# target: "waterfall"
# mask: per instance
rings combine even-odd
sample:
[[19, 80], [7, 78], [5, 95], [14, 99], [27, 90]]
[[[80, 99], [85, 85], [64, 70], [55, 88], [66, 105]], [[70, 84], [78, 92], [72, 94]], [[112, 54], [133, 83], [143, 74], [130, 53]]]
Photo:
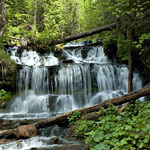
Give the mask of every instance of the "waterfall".
[[31, 113], [35, 113], [48, 112], [47, 103], [48, 105], [48, 95], [49, 87], [48, 73], [48, 69], [44, 67], [42, 68], [37, 67], [33, 68], [26, 66], [24, 66], [19, 72], [19, 79], [18, 83], [19, 95], [13, 102], [9, 109], [10, 112], [14, 112]]
[[[55, 57], [53, 53], [42, 56], [36, 52], [31, 50], [30, 51], [24, 50], [21, 56], [18, 53], [17, 47], [7, 50], [11, 52], [11, 58], [18, 64], [24, 66], [19, 70], [18, 77], [18, 84], [17, 86], [19, 94], [16, 98], [12, 100], [7, 112], [3, 117], [4, 118], [8, 118], [12, 117], [12, 119], [22, 116], [19, 118], [43, 118], [51, 116], [51, 115], [66, 112], [80, 108], [92, 105], [97, 104], [107, 99], [117, 97], [127, 93], [128, 85], [128, 69], [126, 65], [112, 64], [105, 55], [104, 51], [102, 46], [95, 46], [89, 48], [86, 50], [82, 48], [76, 48], [68, 50], [64, 50], [62, 55], [66, 57], [66, 59], [73, 61], [75, 63], [69, 64], [64, 64], [59, 59]], [[136, 90], [142, 88], [142, 83], [138, 73], [134, 73], [133, 82], [133, 89]], [[58, 67], [55, 71], [55, 67], [52, 68], [53, 74], [49, 72], [50, 66], [56, 66], [57, 65]], [[79, 43], [81, 47], [83, 43]], [[75, 47], [75, 43], [72, 45]]]
[[[11, 57], [17, 64], [23, 67], [18, 71], [17, 82], [18, 95], [12, 100], [7, 109], [5, 113], [0, 113], [0, 118], [11, 120], [28, 119], [33, 119], [46, 118], [66, 112], [78, 109], [84, 107], [97, 104], [105, 100], [124, 95], [128, 92], [128, 69], [126, 65], [112, 64], [109, 60], [105, 55], [102, 46], [93, 46], [95, 47], [90, 47], [86, 50], [81, 47], [72, 49], [64, 50], [62, 54], [68, 60], [70, 60], [74, 63], [66, 64], [60, 59], [56, 58], [53, 53], [47, 54], [43, 56], [34, 51], [30, 50], [31, 51], [24, 50], [22, 54], [19, 54], [17, 47], [11, 48], [7, 51], [11, 53]], [[58, 126], [51, 127], [43, 130], [41, 135], [30, 139], [24, 140], [19, 141], [1, 145], [0, 150], [5, 150], [36, 149], [55, 149], [55, 147], [60, 146], [60, 144], [50, 144], [50, 140], [54, 137], [51, 137], [55, 135], [60, 136], [61, 130]], [[142, 83], [139, 74], [136, 72], [134, 72], [133, 79], [133, 90], [137, 90], [142, 88]], [[81, 46], [84, 44], [81, 42], [78, 44], [74, 43], [73, 44], [69, 44], [65, 47], [71, 46], [72, 47]], [[59, 136], [59, 139], [63, 140]]]
[[[75, 65], [77, 64], [73, 65], [62, 66], [58, 72], [58, 75], [55, 76], [55, 85], [57, 93], [57, 94], [61, 96], [62, 94], [61, 101], [62, 101], [66, 102], [66, 97], [63, 96], [66, 95], [70, 95], [70, 101], [68, 101], [73, 107], [75, 109], [82, 107], [89, 103], [91, 96], [91, 82], [90, 69], [88, 64], [84, 65]], [[55, 106], [55, 107], [59, 107], [61, 106], [57, 106], [57, 102]], [[63, 109], [63, 105], [62, 104], [62, 108], [59, 109]], [[60, 97], [59, 100], [60, 102]]]
[[27, 119], [34, 118], [43, 118], [48, 117], [50, 116], [49, 109], [49, 72], [47, 67], [45, 66], [49, 66], [58, 65], [59, 62], [57, 58], [51, 53], [48, 55], [44, 56], [40, 56], [37, 52], [30, 50], [31, 51], [24, 50], [21, 56], [19, 58], [17, 47], [15, 47], [9, 50], [11, 53], [11, 57], [17, 64], [22, 65], [22, 69], [19, 70], [18, 77], [18, 82], [17, 86], [18, 92], [18, 96], [14, 99], [12, 101], [8, 108], [7, 113], [6, 113], [4, 118], [15, 119], [20, 119], [29, 118]]
[[[86, 103], [83, 107], [85, 106], [97, 104], [105, 100], [120, 96], [127, 93], [128, 91], [128, 69], [126, 65], [124, 65], [112, 64], [105, 55], [104, 51], [102, 46], [95, 46], [90, 49], [87, 53], [87, 57], [84, 59], [82, 56], [82, 49], [77, 49], [64, 51], [64, 52], [67, 57], [67, 59], [72, 60], [78, 65], [76, 66], [82, 66], [83, 68], [87, 68], [85, 67], [87, 64], [88, 68], [85, 74], [83, 70], [81, 76], [88, 76], [88, 79], [84, 78], [87, 82], [84, 83], [85, 87], [84, 92], [83, 92], [85, 96], [84, 98], [86, 98]], [[142, 88], [142, 83], [138, 73], [134, 73], [133, 76], [133, 90], [137, 90], [141, 88]], [[65, 79], [61, 84], [62, 85], [68, 86], [68, 83], [72, 82], [71, 79], [79, 73], [81, 73], [80, 71], [76, 72], [75, 70], [74, 74], [75, 75], [66, 73], [69, 77], [64, 76], [70, 81], [66, 82], [65, 83]], [[78, 79], [78, 87], [81, 87], [83, 82], [82, 81], [81, 82], [79, 76]], [[80, 88], [77, 89], [80, 91]], [[65, 88], [63, 87], [63, 89], [67, 89]], [[72, 81], [75, 82], [75, 80]]]

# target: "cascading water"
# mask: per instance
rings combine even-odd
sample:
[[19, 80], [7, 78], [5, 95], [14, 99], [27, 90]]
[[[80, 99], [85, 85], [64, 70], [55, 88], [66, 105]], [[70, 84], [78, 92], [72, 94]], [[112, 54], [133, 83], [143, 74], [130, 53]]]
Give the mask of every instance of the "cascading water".
[[14, 47], [14, 48], [10, 50], [12, 55], [12, 59], [18, 64], [22, 65], [23, 69], [19, 70], [18, 81], [18, 89], [19, 95], [13, 100], [4, 116], [5, 119], [25, 119], [42, 118], [49, 117], [50, 115], [48, 106], [49, 102], [49, 75], [48, 68], [44, 66], [47, 66], [58, 65], [58, 59], [51, 54], [45, 57], [42, 57], [38, 55], [35, 51], [26, 51], [25, 49], [21, 56], [21, 58], [18, 57], [17, 52], [17, 47]]
[[[10, 112], [23, 113], [37, 113], [48, 112], [47, 103], [48, 105], [48, 87], [49, 83], [48, 78], [48, 72], [47, 68], [40, 68], [38, 67], [32, 68], [25, 66], [19, 73], [19, 82], [18, 86], [20, 93], [18, 97], [14, 100], [9, 109]], [[24, 90], [26, 91], [23, 91]]]
[[[71, 109], [72, 105], [75, 106], [72, 108], [76, 109], [85, 105], [88, 104], [91, 97], [91, 84], [90, 69], [88, 64], [82, 65], [77, 65], [76, 64], [72, 65], [62, 66], [58, 72], [58, 75], [55, 76], [55, 81], [57, 94], [59, 95], [63, 95], [64, 98], [64, 95], [70, 95], [70, 101], [68, 101], [68, 106], [69, 104]], [[64, 102], [66, 101], [62, 98], [60, 100], [60, 98], [56, 100], [56, 104], [58, 100]], [[58, 106], [58, 107], [61, 107], [61, 105]], [[63, 109], [63, 105], [62, 108], [60, 109]], [[57, 107], [57, 106], [57, 105], [54, 106]]]
[[[12, 102], [9, 107], [7, 115], [3, 115], [4, 118], [9, 118], [16, 119], [20, 116], [22, 117], [19, 119], [27, 118], [43, 118], [51, 116], [53, 114], [61, 113], [96, 104], [107, 99], [123, 95], [123, 94], [127, 93], [128, 81], [128, 71], [127, 66], [123, 65], [112, 64], [105, 55], [102, 46], [94, 46], [89, 49], [86, 53], [86, 58], [82, 57], [83, 53], [82, 48], [78, 48], [73, 50], [64, 50], [64, 54], [67, 59], [74, 61], [74, 63], [70, 64], [65, 64], [59, 65], [59, 67], [52, 76], [52, 78], [47, 66], [55, 66], [59, 64], [59, 60], [51, 53], [45, 56], [40, 56], [37, 52], [24, 50], [20, 58], [16, 47], [10, 50], [12, 55], [12, 59], [18, 64], [22, 65], [24, 67], [19, 71], [19, 75], [18, 86], [19, 94]], [[142, 87], [142, 83], [137, 73], [134, 73], [133, 83], [134, 91]]]
[[[82, 48], [64, 50], [63, 55], [69, 60], [71, 60], [75, 63], [68, 64], [64, 64], [59, 60], [51, 53], [49, 55], [41, 56], [35, 51], [29, 51], [25, 50], [20, 57], [18, 53], [17, 47], [7, 50], [11, 52], [11, 57], [17, 64], [22, 65], [22, 69], [19, 70], [18, 77], [18, 82], [17, 86], [18, 90], [18, 96], [12, 100], [8, 108], [5, 113], [0, 113], [0, 118], [7, 119], [29, 119], [46, 118], [50, 116], [88, 106], [96, 104], [107, 99], [123, 95], [123, 94], [127, 93], [128, 85], [128, 71], [127, 66], [124, 65], [112, 64], [105, 55], [102, 46], [96, 46], [90, 48], [84, 55], [83, 52], [85, 53]], [[0, 146], [0, 150], [5, 150], [9, 148], [11, 150], [13, 144], [13, 150], [26, 149], [30, 149], [37, 146], [40, 147], [48, 146], [47, 142], [43, 142], [43, 137], [37, 137], [26, 141], [21, 141], [21, 147], [16, 143], [12, 143], [12, 145], [4, 145]], [[134, 72], [133, 85], [134, 90], [140, 89], [142, 87], [142, 83], [138, 74]], [[58, 66], [56, 67], [52, 67], [53, 73], [50, 72], [51, 66]], [[69, 44], [68, 46], [75, 46], [79, 46], [74, 43], [73, 45]], [[44, 141], [50, 140], [46, 138], [44, 138]], [[82, 46], [82, 42], [78, 45]], [[53, 149], [52, 147], [49, 149]]]
[[[67, 57], [67, 59], [70, 59], [74, 61], [78, 67], [83, 66], [81, 67], [81, 71], [74, 71], [74, 75], [71, 71], [74, 67], [74, 65], [69, 66], [65, 66], [66, 78], [65, 80], [64, 78], [62, 83], [61, 81], [61, 85], [66, 85], [59, 88], [63, 87], [63, 90], [69, 91], [67, 89], [68, 86], [72, 87], [68, 89], [76, 89], [75, 88], [75, 83], [74, 77], [78, 76], [77, 78], [78, 82], [77, 83], [78, 91], [82, 91], [82, 96], [83, 94], [85, 98], [79, 97], [80, 101], [82, 98], [82, 105], [79, 104], [81, 104], [79, 100], [75, 102], [78, 103], [78, 106], [82, 107], [99, 103], [104, 100], [120, 96], [128, 92], [128, 70], [127, 66], [123, 65], [111, 64], [108, 59], [105, 55], [102, 46], [95, 46], [90, 49], [87, 54], [87, 58], [83, 59], [82, 54], [82, 48], [78, 49], [65, 51], [64, 52]], [[133, 82], [133, 89], [136, 90], [141, 88], [142, 87], [142, 83], [138, 74], [139, 73], [134, 73]], [[61, 69], [59, 73], [60, 73], [59, 76], [62, 77], [64, 76], [64, 72], [60, 72], [65, 69]], [[74, 98], [76, 94], [78, 97], [79, 95], [74, 93], [76, 92], [74, 90], [72, 94]], [[62, 80], [58, 80], [59, 82]], [[74, 99], [77, 100], [77, 98]], [[83, 87], [81, 86], [84, 85]]]

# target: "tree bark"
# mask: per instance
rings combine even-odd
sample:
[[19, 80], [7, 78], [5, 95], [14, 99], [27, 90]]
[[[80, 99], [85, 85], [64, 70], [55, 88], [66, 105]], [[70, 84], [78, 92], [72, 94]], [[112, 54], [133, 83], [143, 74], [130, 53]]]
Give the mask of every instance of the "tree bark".
[[36, 30], [37, 18], [37, 0], [34, 0], [34, 6], [35, 4], [34, 13], [34, 27]]
[[130, 50], [128, 53], [128, 67], [129, 71], [128, 78], [128, 93], [131, 92], [132, 92], [133, 88], [133, 68], [132, 57], [132, 53]]
[[111, 24], [107, 25], [106, 25], [102, 27], [95, 29], [93, 29], [89, 31], [78, 34], [77, 35], [69, 36], [62, 40], [54, 42], [56, 43], [54, 44], [60, 44], [61, 43], [68, 42], [79, 39], [89, 36], [91, 36], [95, 34], [97, 34], [104, 31], [108, 31], [113, 29], [116, 28], [116, 23]]
[[[101, 108], [99, 107], [104, 107], [108, 106], [108, 104], [118, 105], [135, 100], [141, 97], [148, 95], [150, 95], [150, 84], [148, 84], [148, 85], [141, 89], [137, 91], [132, 92], [122, 96], [115, 98], [107, 100], [99, 104], [92, 106], [84, 108], [82, 108], [75, 111], [80, 111], [82, 114], [86, 112], [87, 113], [98, 111]], [[37, 129], [45, 127], [51, 125], [56, 124], [60, 122], [62, 123], [63, 122], [67, 122], [67, 117], [71, 115], [73, 111], [71, 112], [65, 113], [58, 116], [49, 118], [38, 122], [36, 124], [35, 122], [35, 127], [36, 125]]]
[[[129, 69], [128, 78], [128, 93], [132, 92], [133, 88], [133, 68], [132, 53], [132, 49], [131, 46], [128, 50], [128, 71]], [[128, 41], [132, 40], [132, 34], [131, 29], [128, 29], [127, 32], [127, 40], [130, 40]], [[128, 106], [129, 102], [126, 103], [120, 108], [119, 113], [124, 111], [127, 106]]]
[[[132, 48], [129, 48], [128, 51], [129, 51], [128, 54], [128, 67], [129, 71], [128, 78], [128, 93], [131, 92], [132, 92], [133, 88], [133, 69], [132, 54]], [[132, 34], [131, 29], [128, 29], [127, 32], [127, 40], [132, 40]]]
[[76, 12], [77, 6], [75, 4], [73, 12], [72, 25], [72, 34], [75, 34], [75, 24], [76, 26], [75, 22], [76, 16]]
[[5, 5], [5, 0], [1, 0], [1, 11], [2, 9], [1, 13], [2, 13], [1, 26], [0, 36], [2, 36], [4, 33], [4, 29], [6, 20], [6, 16]]
[[[92, 106], [84, 108], [82, 108], [75, 111], [77, 111], [81, 112], [81, 114], [93, 112], [100, 110], [101, 107], [107, 107], [109, 104], [118, 105], [135, 100], [141, 97], [148, 95], [150, 95], [150, 84], [148, 84], [148, 85], [141, 89], [133, 92], [131, 92], [125, 95], [115, 98], [107, 100], [99, 104]], [[61, 125], [68, 123], [67, 117], [71, 115], [73, 111], [71, 112], [69, 112], [56, 116], [46, 119], [42, 120], [32, 124], [30, 125], [35, 125], [36, 129], [44, 128], [45, 127], [56, 124], [63, 124]], [[0, 133], [0, 138], [7, 138], [14, 137], [16, 130], [17, 129], [13, 129], [2, 133]]]

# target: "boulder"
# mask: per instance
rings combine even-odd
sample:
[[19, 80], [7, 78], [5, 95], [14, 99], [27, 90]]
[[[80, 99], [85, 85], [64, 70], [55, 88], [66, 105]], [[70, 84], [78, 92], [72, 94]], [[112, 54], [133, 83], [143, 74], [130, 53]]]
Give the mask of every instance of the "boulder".
[[22, 125], [24, 126], [19, 126], [15, 131], [15, 133], [14, 133], [17, 138], [28, 138], [35, 137], [37, 134], [37, 130], [35, 126], [36, 125]]
[[59, 140], [60, 139], [56, 136], [55, 136], [51, 138], [49, 142], [49, 144], [57, 144]]
[[65, 48], [62, 46], [57, 44], [56, 46], [55, 44], [55, 49], [53, 50], [63, 50]]

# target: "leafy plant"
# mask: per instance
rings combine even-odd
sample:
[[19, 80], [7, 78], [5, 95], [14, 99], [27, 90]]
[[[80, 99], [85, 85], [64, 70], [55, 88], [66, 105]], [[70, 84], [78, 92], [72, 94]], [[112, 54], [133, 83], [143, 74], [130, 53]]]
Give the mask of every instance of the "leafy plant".
[[131, 104], [126, 108], [124, 112], [117, 114], [117, 113], [119, 109], [111, 104], [107, 109], [102, 109], [99, 111], [100, 117], [98, 121], [89, 121], [85, 120], [81, 121], [82, 120], [78, 121], [78, 125], [79, 125], [75, 131], [75, 134], [80, 137], [84, 137], [87, 144], [90, 144], [90, 149], [93, 150], [124, 150], [131, 149], [129, 150], [144, 149], [150, 149], [150, 147], [148, 143], [150, 142], [150, 134], [149, 136], [150, 130], [150, 102], [141, 102], [137, 101], [135, 105]]
[[14, 97], [14, 93], [10, 92], [6, 92], [3, 88], [1, 91], [0, 89], [0, 108], [2, 108], [2, 107], [7, 105], [10, 100]]
[[0, 49], [0, 62], [6, 70], [12, 71], [12, 72], [16, 70], [16, 66], [15, 62], [11, 59], [9, 54], [5, 54], [5, 52], [4, 51]]
[[0, 92], [0, 98], [6, 95], [8, 93], [6, 91], [2, 89]]
[[70, 125], [74, 125], [78, 119], [79, 120], [81, 117], [81, 113], [78, 111], [74, 111], [71, 116], [67, 117], [68, 120]]

